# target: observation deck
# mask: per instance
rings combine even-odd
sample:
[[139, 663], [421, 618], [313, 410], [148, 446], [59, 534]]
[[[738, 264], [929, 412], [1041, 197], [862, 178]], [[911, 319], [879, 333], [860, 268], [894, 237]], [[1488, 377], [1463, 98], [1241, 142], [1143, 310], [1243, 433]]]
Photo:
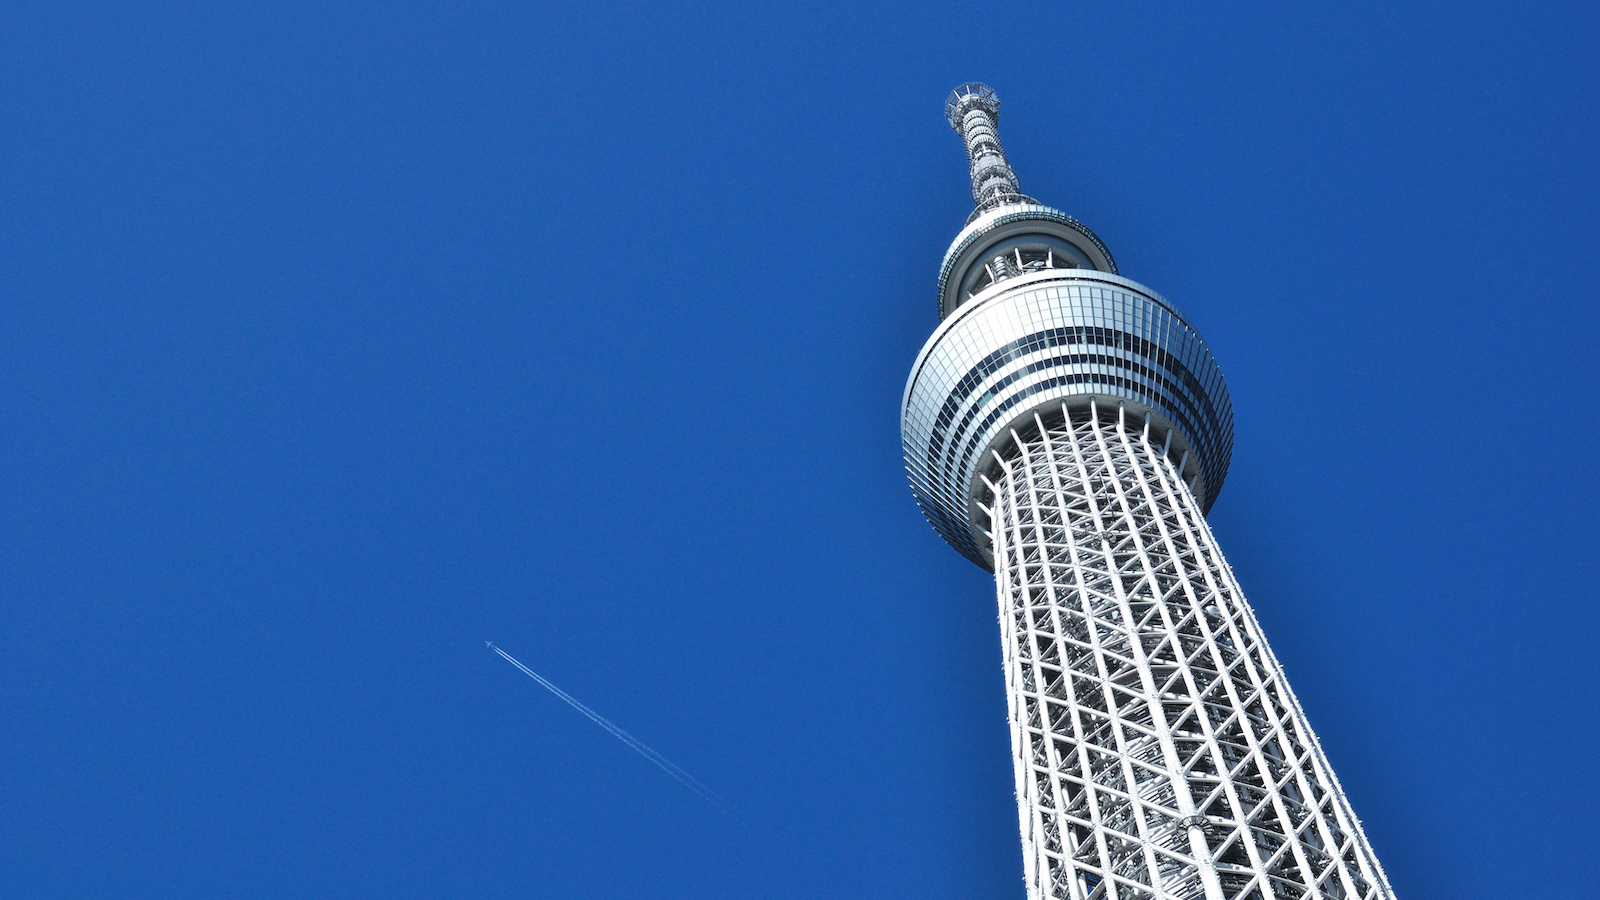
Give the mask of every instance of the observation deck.
[[992, 568], [983, 476], [998, 473], [997, 456], [1037, 415], [1048, 419], [1093, 404], [1147, 422], [1203, 511], [1211, 507], [1226, 475], [1232, 448], [1232, 409], [1222, 374], [1202, 336], [1177, 308], [1151, 289], [1120, 275], [1108, 247], [1088, 228], [1062, 212], [1021, 194], [998, 139], [999, 100], [987, 86], [970, 84], [957, 89], [946, 103], [946, 116], [966, 144], [976, 209], [942, 260], [938, 286], [939, 325], [916, 359], [902, 401], [902, 440], [908, 474], [917, 500], [932, 525], [954, 548], [983, 568]]

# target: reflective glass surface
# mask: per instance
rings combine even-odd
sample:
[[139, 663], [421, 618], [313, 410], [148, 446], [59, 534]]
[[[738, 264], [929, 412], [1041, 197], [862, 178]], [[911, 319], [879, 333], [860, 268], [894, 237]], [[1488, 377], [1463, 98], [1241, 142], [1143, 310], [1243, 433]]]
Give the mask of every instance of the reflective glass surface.
[[1094, 397], [1103, 402], [1127, 401], [1155, 412], [1163, 429], [1171, 427], [1194, 456], [1197, 497], [1207, 509], [1223, 482], [1231, 453], [1232, 427], [1231, 407], [1221, 373], [1199, 333], [1159, 295], [1121, 276], [1084, 269], [1065, 269], [1018, 277], [962, 306], [936, 330], [913, 367], [902, 409], [902, 437], [908, 473], [918, 500], [933, 526], [961, 553], [987, 567], [986, 549], [970, 527], [969, 491], [990, 446], [1034, 410]]

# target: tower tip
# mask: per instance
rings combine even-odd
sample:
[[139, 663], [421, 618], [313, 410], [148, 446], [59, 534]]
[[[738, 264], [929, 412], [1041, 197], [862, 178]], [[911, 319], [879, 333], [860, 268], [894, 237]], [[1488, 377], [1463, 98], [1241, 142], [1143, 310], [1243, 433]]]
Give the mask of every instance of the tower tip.
[[1021, 194], [1016, 176], [1007, 161], [999, 139], [997, 127], [1000, 104], [994, 89], [980, 82], [968, 82], [952, 91], [945, 103], [945, 112], [948, 122], [961, 138], [966, 147], [971, 177], [972, 196], [979, 212], [1009, 203], [1033, 202]]
[[952, 128], [960, 131], [965, 113], [973, 107], [981, 107], [987, 110], [992, 118], [998, 122], [1000, 103], [997, 95], [993, 89], [981, 82], [968, 82], [954, 89], [948, 97], [945, 104], [945, 115]]

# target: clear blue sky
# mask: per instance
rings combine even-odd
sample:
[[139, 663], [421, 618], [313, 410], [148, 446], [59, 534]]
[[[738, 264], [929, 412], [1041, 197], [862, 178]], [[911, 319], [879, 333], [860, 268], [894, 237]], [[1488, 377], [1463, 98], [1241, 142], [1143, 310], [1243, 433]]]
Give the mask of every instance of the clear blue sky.
[[[1579, 896], [1600, 877], [1600, 677], [1597, 284], [1600, 7], [1515, 4], [947, 5], [376, 3], [81, 4], [53, 0], [0, 10], [0, 895], [21, 897], [1022, 898], [993, 583], [938, 540], [915, 508], [900, 465], [897, 408], [910, 362], [935, 323], [936, 265], [970, 208], [962, 148], [940, 113], [950, 87], [981, 79], [1001, 93], [1002, 133], [1025, 191], [1080, 217], [1105, 239], [1125, 273], [1179, 303], [1209, 338], [1230, 383], [1238, 427], [1232, 471], [1210, 518], [1403, 900]], [[490, 639], [708, 784], [740, 811], [739, 825], [491, 654]]]

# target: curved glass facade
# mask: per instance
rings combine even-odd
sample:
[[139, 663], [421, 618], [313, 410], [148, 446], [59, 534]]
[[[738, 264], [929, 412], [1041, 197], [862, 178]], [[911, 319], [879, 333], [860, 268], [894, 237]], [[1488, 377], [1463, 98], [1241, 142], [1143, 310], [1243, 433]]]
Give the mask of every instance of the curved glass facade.
[[955, 310], [929, 339], [912, 370], [902, 404], [902, 437], [907, 469], [919, 504], [937, 531], [962, 554], [988, 569], [989, 545], [979, 529], [987, 518], [973, 502], [975, 480], [988, 464], [989, 450], [1004, 442], [1014, 425], [1037, 410], [1089, 402], [1121, 402], [1164, 432], [1173, 428], [1172, 453], [1204, 509], [1209, 507], [1225, 477], [1231, 452], [1232, 410], [1220, 370], [1198, 331], [1158, 295], [1124, 277], [1086, 269], [1053, 269], [1004, 281]]

